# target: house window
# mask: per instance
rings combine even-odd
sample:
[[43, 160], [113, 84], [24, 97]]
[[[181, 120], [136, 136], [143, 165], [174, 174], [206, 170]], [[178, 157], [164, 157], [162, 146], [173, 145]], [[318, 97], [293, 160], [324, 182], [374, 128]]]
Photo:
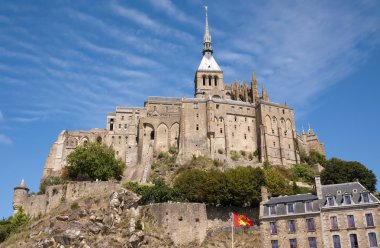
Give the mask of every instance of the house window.
[[196, 124], [196, 129], [198, 132], [199, 128], [199, 124]]
[[317, 248], [317, 246], [316, 237], [309, 237], [308, 240], [309, 244], [309, 248]]
[[222, 134], [223, 133], [223, 129], [221, 127], [220, 129], [220, 133]]
[[333, 248], [341, 248], [340, 237], [339, 235], [333, 235]]
[[270, 215], [276, 215], [276, 206], [274, 205], [270, 205], [272, 206], [269, 206], [270, 211]]
[[294, 213], [294, 203], [288, 203], [287, 206], [287, 212], [290, 213]]
[[335, 230], [339, 228], [338, 223], [337, 216], [332, 216], [330, 217], [331, 229]]
[[351, 199], [351, 195], [344, 195], [344, 204], [347, 205], [351, 205], [351, 201], [352, 203]]
[[290, 247], [291, 248], [297, 248], [297, 240], [295, 239], [289, 239]]
[[364, 203], [369, 203], [370, 202], [369, 193], [365, 192], [366, 193], [361, 193], [361, 202]]
[[272, 234], [277, 234], [277, 229], [276, 222], [270, 222], [271, 235]]
[[295, 233], [296, 231], [296, 229], [295, 220], [289, 220], [288, 223], [288, 229], [289, 233]]
[[216, 104], [216, 109], [219, 109], [219, 104]]
[[271, 240], [271, 248], [279, 248], [278, 241], [279, 240]]
[[328, 196], [327, 201], [328, 206], [334, 206], [335, 205], [334, 200], [334, 198], [333, 197], [329, 197]]
[[347, 215], [347, 218], [348, 228], [355, 228], [355, 222], [354, 215]]
[[313, 210], [313, 202], [311, 201], [307, 201], [305, 202], [306, 212], [312, 212]]
[[376, 234], [377, 233], [372, 232], [370, 233], [368, 233], [370, 247], [378, 247], [377, 239]]
[[351, 248], [356, 248], [360, 247], [358, 245], [357, 235], [355, 234], [351, 234], [349, 235], [350, 239]]
[[313, 218], [308, 218], [310, 219], [306, 219], [307, 226], [307, 230], [310, 232], [315, 231], [314, 220]]
[[374, 222], [372, 213], [369, 213], [365, 214], [365, 215], [367, 227], [372, 227], [374, 226]]

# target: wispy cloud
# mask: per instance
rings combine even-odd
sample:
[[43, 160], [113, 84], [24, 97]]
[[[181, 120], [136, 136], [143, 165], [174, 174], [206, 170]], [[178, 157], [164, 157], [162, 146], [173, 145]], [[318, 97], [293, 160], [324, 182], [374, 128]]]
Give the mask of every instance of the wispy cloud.
[[141, 26], [154, 32], [159, 35], [172, 36], [179, 38], [186, 42], [194, 40], [193, 35], [161, 24], [156, 20], [151, 19], [149, 16], [144, 13], [132, 8], [122, 6], [116, 3], [112, 3], [111, 7], [115, 14], [119, 15], [128, 19], [131, 21], [136, 23]]
[[11, 139], [3, 134], [0, 133], [0, 144], [2, 144], [9, 145], [13, 143]]

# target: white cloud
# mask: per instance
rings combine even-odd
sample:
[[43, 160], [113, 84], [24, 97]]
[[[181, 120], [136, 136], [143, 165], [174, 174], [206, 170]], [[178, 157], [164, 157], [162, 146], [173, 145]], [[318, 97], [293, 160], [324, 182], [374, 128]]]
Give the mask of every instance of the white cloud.
[[3, 134], [0, 133], [0, 144], [4, 144], [9, 145], [13, 143], [11, 139]]

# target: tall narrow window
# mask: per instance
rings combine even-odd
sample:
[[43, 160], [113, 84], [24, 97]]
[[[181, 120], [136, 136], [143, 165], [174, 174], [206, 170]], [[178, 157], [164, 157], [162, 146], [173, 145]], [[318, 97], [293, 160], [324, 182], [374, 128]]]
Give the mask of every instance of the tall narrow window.
[[331, 229], [335, 230], [339, 228], [338, 223], [337, 216], [332, 216], [330, 217]]
[[295, 233], [296, 231], [296, 229], [295, 220], [289, 220], [288, 223], [288, 229], [289, 233]]
[[220, 129], [220, 133], [222, 134], [223, 133], [223, 129], [221, 127]]
[[277, 234], [277, 227], [276, 222], [270, 222], [271, 235], [272, 234]]
[[206, 76], [204, 74], [202, 78], [203, 80], [203, 86], [207, 85], [206, 84]]
[[297, 240], [295, 239], [289, 239], [290, 247], [291, 248], [297, 248]]
[[361, 194], [361, 202], [364, 203], [369, 203], [370, 202], [369, 193], [367, 192], [365, 192]]
[[196, 129], [198, 132], [199, 128], [199, 124], [196, 124]]
[[369, 213], [365, 214], [365, 215], [367, 227], [373, 227], [374, 225], [373, 215], [370, 213]]
[[372, 232], [370, 233], [368, 233], [370, 247], [378, 247], [377, 239], [376, 234], [377, 233]]
[[358, 245], [357, 235], [355, 234], [351, 234], [349, 235], [350, 239], [351, 248], [356, 248], [360, 247]]
[[214, 80], [215, 86], [219, 85], [218, 84], [218, 77], [216, 76], [215, 75]]
[[309, 244], [309, 248], [317, 248], [317, 244], [316, 237], [309, 237], [308, 240]]
[[347, 205], [351, 205], [351, 195], [344, 195], [344, 204]]
[[330, 206], [334, 206], [335, 205], [334, 202], [334, 198], [332, 197], [327, 197], [327, 205]]
[[213, 77], [209, 76], [209, 86], [212, 86], [212, 78]]
[[279, 248], [278, 241], [279, 240], [271, 240], [271, 248]]
[[354, 215], [347, 215], [347, 220], [348, 228], [355, 228], [355, 222]]
[[340, 236], [338, 235], [333, 235], [333, 248], [341, 248]]
[[245, 133], [244, 135], [244, 139], [247, 139], [247, 135]]
[[313, 210], [313, 202], [311, 201], [306, 201], [305, 203], [305, 207], [307, 212], [312, 212]]
[[314, 219], [312, 218], [308, 218], [310, 219], [306, 219], [307, 226], [307, 230], [310, 232], [315, 231]]

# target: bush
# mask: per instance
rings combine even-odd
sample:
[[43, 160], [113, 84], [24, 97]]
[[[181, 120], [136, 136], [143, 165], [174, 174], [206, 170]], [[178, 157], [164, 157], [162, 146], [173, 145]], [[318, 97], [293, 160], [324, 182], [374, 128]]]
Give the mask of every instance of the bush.
[[290, 169], [293, 180], [294, 179], [296, 180], [303, 179], [301, 180], [309, 183], [313, 183], [315, 179], [314, 179], [316, 174], [311, 168], [309, 164], [295, 164], [297, 165], [293, 165]]
[[171, 201], [175, 201], [180, 202], [186, 200], [183, 196], [178, 190], [171, 187], [165, 184], [165, 182], [161, 179], [155, 180], [155, 181], [153, 186], [143, 185], [133, 182], [129, 182], [124, 185], [124, 187], [132, 191], [141, 196], [141, 203], [145, 204], [152, 203], [159, 203]]
[[178, 153], [178, 148], [175, 146], [170, 146], [168, 152], [173, 155], [177, 155]]
[[323, 166], [327, 163], [325, 156], [316, 151], [313, 150], [309, 152], [309, 155], [306, 155], [305, 153], [301, 151], [300, 154], [300, 158], [302, 163], [306, 163], [310, 165], [314, 165], [318, 163], [319, 164]]
[[60, 177], [52, 177], [45, 179], [40, 182], [39, 190], [38, 194], [44, 194], [46, 191], [46, 187], [49, 186], [56, 185], [60, 185], [64, 183], [65, 181]]
[[224, 154], [224, 150], [220, 148], [218, 150], [219, 155], [220, 154]]
[[30, 219], [28, 215], [26, 215], [22, 208], [12, 217], [8, 218], [8, 220], [3, 219], [0, 223], [0, 243], [6, 240], [10, 235], [18, 233], [23, 227], [29, 223]]
[[268, 190], [273, 196], [286, 195], [290, 195], [294, 192], [292, 192], [292, 188], [289, 182], [286, 178], [278, 168], [274, 166], [267, 166], [264, 168], [264, 172], [266, 184], [267, 188], [268, 186]]
[[230, 152], [230, 156], [233, 161], [238, 161], [240, 158], [240, 156], [238, 152], [237, 151], [231, 150]]
[[73, 202], [70, 207], [72, 211], [73, 210], [80, 208], [79, 207], [79, 206], [78, 202]]
[[101, 143], [87, 143], [86, 146], [81, 145], [76, 148], [73, 152], [68, 155], [67, 160], [69, 165], [67, 168], [67, 175], [69, 179], [74, 180], [97, 180], [95, 179], [104, 180], [115, 179], [120, 180], [122, 175], [123, 171], [125, 165], [121, 159], [115, 158], [115, 154], [114, 150]]
[[246, 151], [242, 150], [241, 149], [240, 154], [244, 157], [246, 157]]

